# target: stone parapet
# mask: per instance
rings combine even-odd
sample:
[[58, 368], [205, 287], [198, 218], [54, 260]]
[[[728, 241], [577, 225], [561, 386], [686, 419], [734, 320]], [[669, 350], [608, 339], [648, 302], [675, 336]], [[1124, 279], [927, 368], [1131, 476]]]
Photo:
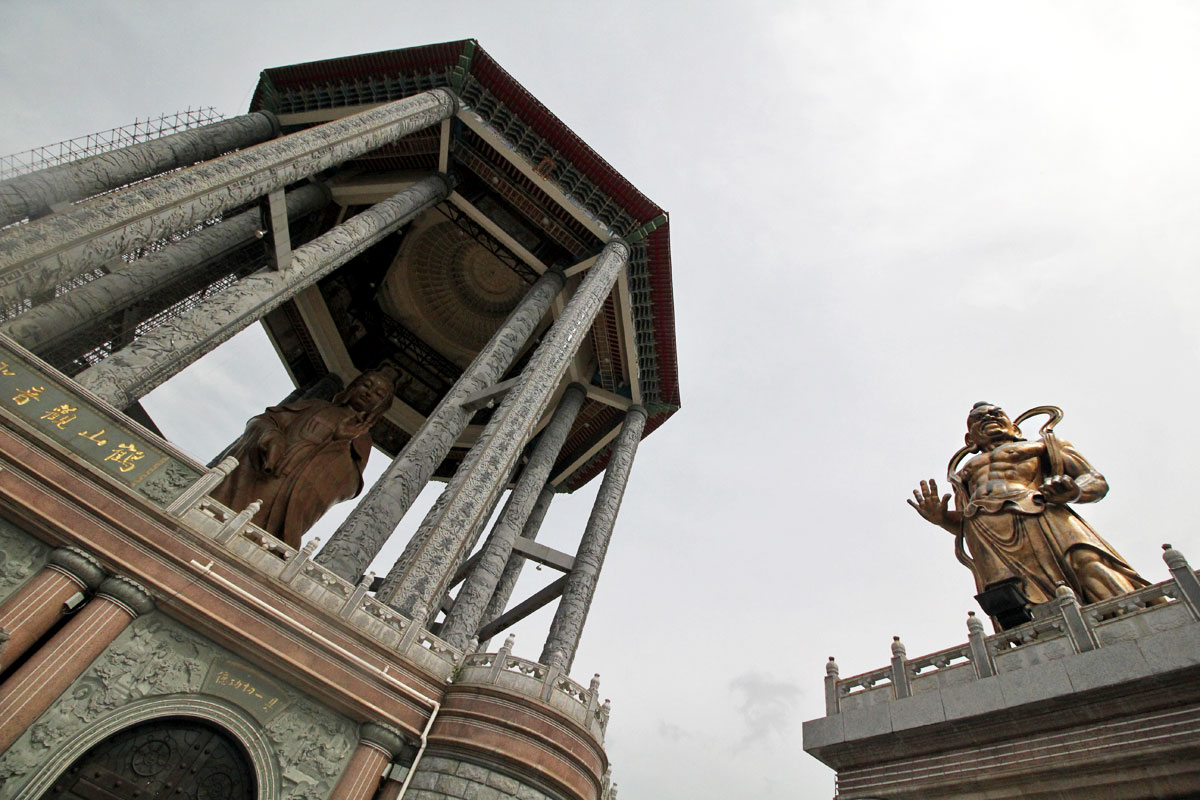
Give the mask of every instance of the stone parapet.
[[[1082, 608], [1063, 586], [1051, 612], [1024, 625], [985, 638], [978, 620], [971, 616], [968, 643], [908, 660], [897, 640], [892, 665], [840, 680], [835, 662], [827, 664], [827, 716], [804, 723], [804, 750], [838, 771], [839, 798], [985, 797], [970, 786], [988, 785], [987, 798], [1020, 797], [1089, 798], [1102, 786], [1106, 798], [1145, 797], [1148, 784], [1156, 791], [1200, 790], [1200, 617], [1175, 578], [1132, 593]], [[1150, 784], [1127, 780], [1133, 774], [1143, 775]], [[1178, 551], [1169, 549], [1170, 558], [1178, 563]]]

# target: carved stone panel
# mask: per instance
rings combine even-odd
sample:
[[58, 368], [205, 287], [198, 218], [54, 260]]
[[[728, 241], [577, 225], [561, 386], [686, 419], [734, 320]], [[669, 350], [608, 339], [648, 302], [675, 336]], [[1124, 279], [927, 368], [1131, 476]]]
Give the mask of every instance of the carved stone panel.
[[[241, 659], [158, 612], [135, 620], [113, 643], [0, 758], [0, 800], [25, 799], [24, 787], [32, 781], [40, 785], [47, 777], [42, 770], [66, 769], [61, 756], [106, 727], [106, 722], [128, 705], [167, 696], [180, 701], [172, 705], [180, 715], [210, 717], [210, 707], [230, 708], [238, 694], [230, 691], [219, 698], [204, 692], [204, 685], [215, 664], [241, 663]], [[357, 744], [357, 725], [280, 682], [271, 688], [279, 694], [279, 710], [265, 726], [255, 721], [255, 710], [241, 704], [247, 724], [267, 746], [255, 768], [269, 770], [279, 775], [282, 796], [299, 800], [326, 800]], [[251, 693], [246, 693], [246, 703], [261, 702]], [[88, 742], [84, 750], [90, 749], [96, 742]]]
[[44, 565], [51, 548], [38, 540], [7, 520], [0, 519], [0, 603], [6, 599]]

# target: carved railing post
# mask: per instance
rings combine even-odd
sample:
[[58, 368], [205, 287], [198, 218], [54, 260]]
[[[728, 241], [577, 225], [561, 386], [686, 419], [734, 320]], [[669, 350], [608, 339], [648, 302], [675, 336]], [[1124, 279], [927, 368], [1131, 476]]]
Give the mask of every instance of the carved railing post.
[[202, 498], [208, 494], [228, 476], [237, 465], [238, 461], [232, 456], [227, 456], [188, 487], [166, 508], [166, 513], [173, 516], [181, 517], [195, 506]]
[[891, 648], [892, 655], [891, 662], [891, 681], [894, 688], [895, 698], [899, 699], [911, 696], [911, 691], [907, 671], [904, 661], [906, 654], [905, 646], [901, 642], [899, 636], [894, 636]]
[[225, 544], [229, 542], [248, 525], [261, 508], [262, 500], [255, 500], [242, 511], [229, 520], [214, 537], [216, 541]]
[[320, 543], [319, 537], [313, 537], [285, 564], [279, 576], [279, 580], [284, 583], [290, 583], [298, 576], [312, 557]]
[[970, 658], [978, 678], [983, 678], [995, 676], [996, 672], [991, 652], [987, 645], [986, 636], [982, 621], [976, 616], [974, 611], [969, 611], [967, 623]]
[[825, 688], [825, 695], [826, 715], [832, 715], [840, 712], [840, 696], [838, 683], [839, 679], [839, 667], [834, 657], [830, 656], [826, 665]]
[[1182, 553], [1175, 549], [1169, 544], [1163, 544], [1163, 558], [1169, 568], [1179, 592], [1179, 600], [1188, 607], [1194, 619], [1200, 620], [1200, 581]]
[[1064, 583], [1059, 583], [1056, 589], [1056, 602], [1064, 623], [1065, 631], [1076, 653], [1087, 652], [1096, 649], [1097, 645], [1095, 635], [1081, 611], [1080, 605], [1074, 591]]

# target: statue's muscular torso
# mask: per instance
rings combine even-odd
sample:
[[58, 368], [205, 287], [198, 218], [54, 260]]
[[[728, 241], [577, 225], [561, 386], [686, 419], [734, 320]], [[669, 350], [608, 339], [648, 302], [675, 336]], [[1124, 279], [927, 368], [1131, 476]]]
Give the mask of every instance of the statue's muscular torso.
[[989, 498], [1003, 499], [1026, 495], [1032, 491], [1037, 491], [1042, 482], [1041, 455], [1046, 451], [1043, 441], [1028, 442], [1016, 441], [1001, 445], [990, 451], [977, 455], [966, 464], [959, 474], [971, 499], [977, 501]]

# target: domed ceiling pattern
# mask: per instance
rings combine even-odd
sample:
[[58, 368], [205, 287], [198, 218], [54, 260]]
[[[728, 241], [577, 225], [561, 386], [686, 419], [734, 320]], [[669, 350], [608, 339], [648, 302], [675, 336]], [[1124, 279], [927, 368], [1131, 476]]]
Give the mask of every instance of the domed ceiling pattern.
[[382, 308], [446, 357], [465, 368], [529, 289], [523, 279], [448, 219], [424, 225], [409, 232], [381, 286], [379, 301]]

